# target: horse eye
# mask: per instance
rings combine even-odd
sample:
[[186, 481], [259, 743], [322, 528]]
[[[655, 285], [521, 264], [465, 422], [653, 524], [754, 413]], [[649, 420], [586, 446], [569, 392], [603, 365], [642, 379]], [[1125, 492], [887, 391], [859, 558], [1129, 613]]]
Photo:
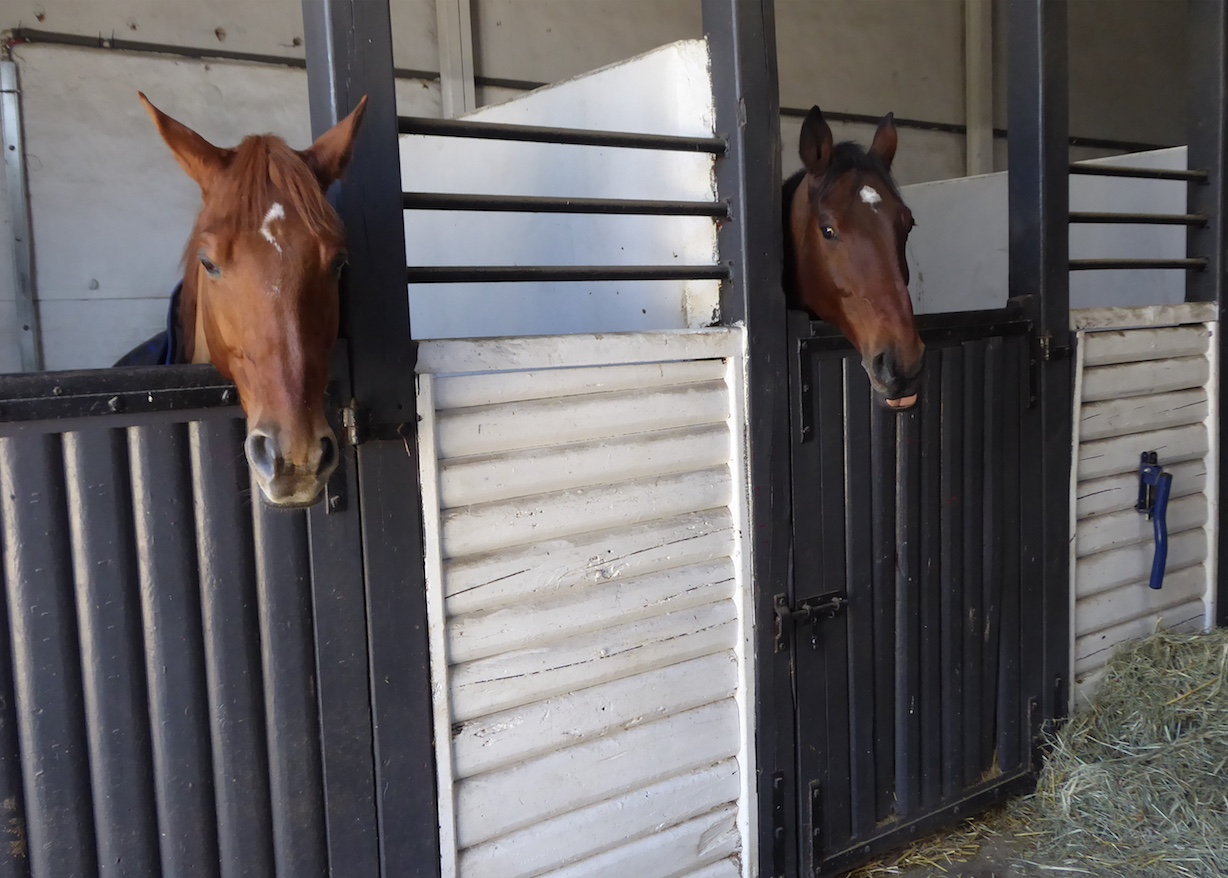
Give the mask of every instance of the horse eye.
[[215, 278], [219, 277], [221, 274], [221, 269], [205, 255], [201, 254], [199, 257], [200, 262], [210, 277]]
[[332, 266], [332, 273], [335, 278], [339, 278], [346, 265], [348, 264], [348, 254], [343, 253], [335, 257]]
[[821, 226], [821, 232], [824, 238], [828, 240], [836, 239], [836, 233], [833, 227], [829, 226]]

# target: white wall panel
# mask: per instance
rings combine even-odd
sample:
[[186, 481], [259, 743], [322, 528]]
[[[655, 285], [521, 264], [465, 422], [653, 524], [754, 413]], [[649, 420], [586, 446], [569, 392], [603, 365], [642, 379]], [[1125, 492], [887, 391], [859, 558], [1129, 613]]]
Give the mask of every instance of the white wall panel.
[[[1218, 454], [1215, 416], [1215, 323], [1200, 322], [1207, 316], [1199, 306], [1174, 305], [1162, 310], [1143, 308], [1075, 312], [1071, 323], [1079, 329], [1075, 411], [1075, 451], [1072, 469], [1072, 661], [1076, 678], [1071, 698], [1081, 707], [1100, 680], [1102, 668], [1120, 643], [1150, 634], [1158, 626], [1197, 631], [1212, 622], [1215, 573], [1214, 538], [1218, 525], [1216, 486], [1212, 475]], [[1139, 455], [1152, 450], [1173, 479], [1167, 517], [1169, 548], [1163, 587], [1157, 591], [1147, 587], [1155, 549], [1153, 523], [1137, 511]]]
[[[705, 154], [407, 135], [401, 137], [402, 185], [407, 191], [700, 201], [716, 200], [712, 157]], [[716, 230], [712, 218], [694, 218], [459, 212], [412, 210], [406, 212], [406, 248], [412, 265], [709, 265], [716, 261]], [[453, 338], [694, 328], [712, 324], [719, 299], [717, 281], [410, 285], [411, 318], [418, 338]], [[524, 94], [507, 103], [480, 109], [466, 117], [478, 121], [710, 137], [715, 130], [707, 41], [691, 40], [664, 46], [633, 59]]]
[[[533, 338], [423, 342], [419, 362], [422, 468], [428, 549], [432, 655], [445, 875], [474, 876], [686, 874], [725, 863], [737, 875], [753, 821], [743, 814], [752, 784], [747, 655], [741, 644], [749, 632], [740, 542], [741, 434], [735, 391], [743, 336], [737, 331], [716, 330], [681, 341], [677, 334]], [[586, 352], [574, 369], [558, 361], [572, 347]]]

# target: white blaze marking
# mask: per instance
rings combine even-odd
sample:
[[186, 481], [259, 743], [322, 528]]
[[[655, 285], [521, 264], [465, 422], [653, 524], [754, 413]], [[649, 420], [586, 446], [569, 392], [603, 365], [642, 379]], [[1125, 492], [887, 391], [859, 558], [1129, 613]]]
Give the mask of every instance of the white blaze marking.
[[279, 203], [274, 202], [269, 209], [264, 218], [260, 231], [264, 238], [273, 245], [279, 254], [283, 253], [278, 241], [270, 229], [270, 225], [274, 222], [285, 218], [285, 214], [283, 206]]
[[859, 193], [862, 201], [867, 204], [874, 205], [882, 201], [880, 194], [875, 189], [868, 185], [862, 187]]

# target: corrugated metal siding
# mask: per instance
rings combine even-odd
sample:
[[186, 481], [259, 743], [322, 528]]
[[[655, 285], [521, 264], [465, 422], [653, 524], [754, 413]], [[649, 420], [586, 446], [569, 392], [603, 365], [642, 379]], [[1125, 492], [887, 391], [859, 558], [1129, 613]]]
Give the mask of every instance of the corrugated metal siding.
[[626, 875], [740, 875], [742, 840], [738, 809], [742, 789], [743, 679], [735, 439], [730, 432], [737, 415], [727, 357], [741, 335], [718, 330], [705, 342], [692, 335], [687, 353], [708, 347], [707, 357], [677, 361], [667, 335], [593, 338], [587, 364], [555, 369], [576, 339], [424, 343], [419, 367], [453, 374], [421, 374], [419, 380], [422, 452], [445, 875], [499, 878]]
[[[1209, 474], [1215, 463], [1212, 379], [1215, 323], [1200, 323], [1147, 327], [1150, 314], [1117, 308], [1104, 320], [1141, 324], [1134, 328], [1079, 331], [1079, 367], [1076, 406], [1076, 453], [1072, 469], [1074, 538], [1072, 546], [1072, 575], [1074, 584], [1073, 651], [1076, 708], [1089, 695], [1117, 644], [1151, 634], [1158, 624], [1179, 630], [1201, 630], [1210, 622], [1213, 572], [1214, 480]], [[1169, 553], [1163, 589], [1148, 588], [1154, 546], [1152, 523], [1133, 509], [1137, 499], [1139, 454], [1153, 449], [1173, 479], [1168, 515]], [[1089, 326], [1104, 325], [1093, 314], [1085, 319]]]
[[123, 875], [323, 875], [328, 869], [306, 514], [251, 504], [251, 485], [242, 449], [243, 423], [231, 410], [198, 422], [152, 415], [140, 426], [121, 426], [121, 418], [100, 417], [61, 425], [51, 422], [0, 426], [0, 543], [7, 621], [0, 628], [0, 736], [0, 785], [8, 843], [0, 846], [0, 874], [62, 876]]

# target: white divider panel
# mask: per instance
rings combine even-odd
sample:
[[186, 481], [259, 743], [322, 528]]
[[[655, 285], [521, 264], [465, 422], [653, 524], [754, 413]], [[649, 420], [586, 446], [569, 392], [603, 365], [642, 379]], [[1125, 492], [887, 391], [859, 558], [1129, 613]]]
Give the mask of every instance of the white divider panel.
[[749, 650], [751, 604], [741, 545], [744, 485], [740, 330], [422, 342], [418, 367], [421, 454], [444, 877], [513, 878], [630, 875], [748, 875], [754, 815]]
[[[711, 154], [409, 135], [400, 139], [402, 182], [404, 190], [453, 193], [696, 201], [717, 199]], [[707, 265], [716, 262], [716, 227], [709, 217], [458, 212], [414, 209], [405, 213], [407, 255], [412, 265]], [[719, 282], [704, 281], [466, 284], [419, 284], [408, 288], [415, 338], [457, 338], [698, 328], [712, 324], [719, 301]], [[468, 114], [463, 118], [476, 121], [698, 137], [713, 137], [715, 121], [706, 40], [686, 40]]]
[[[901, 186], [902, 194], [919, 223], [908, 239], [907, 256], [912, 278], [910, 287], [918, 314], [1004, 307], [1008, 289], [1008, 171]], [[1184, 272], [1145, 269], [1141, 271], [1075, 271], [1070, 277], [1071, 306], [1079, 309], [1106, 308], [1111, 305], [1142, 306], [1184, 302]], [[1180, 182], [1071, 174], [1069, 192], [1071, 211], [1185, 213], [1187, 184]], [[1072, 224], [1069, 237], [1071, 258], [1182, 258], [1186, 257], [1184, 227], [1110, 224]], [[1185, 169], [1187, 149], [1183, 146], [1092, 160], [1087, 163], [1168, 169]]]
[[[1072, 312], [1073, 327], [1078, 333], [1075, 415], [1075, 450], [1072, 468], [1072, 628], [1073, 706], [1084, 706], [1114, 649], [1123, 642], [1147, 636], [1160, 625], [1177, 630], [1202, 630], [1212, 625], [1215, 575], [1214, 537], [1218, 526], [1215, 468], [1217, 464], [1214, 307], [1202, 305], [1176, 305], [1159, 308], [1114, 308]], [[1153, 450], [1173, 480], [1168, 512], [1169, 551], [1163, 588], [1153, 591], [1148, 585], [1154, 550], [1153, 523], [1136, 510], [1140, 453]]]

